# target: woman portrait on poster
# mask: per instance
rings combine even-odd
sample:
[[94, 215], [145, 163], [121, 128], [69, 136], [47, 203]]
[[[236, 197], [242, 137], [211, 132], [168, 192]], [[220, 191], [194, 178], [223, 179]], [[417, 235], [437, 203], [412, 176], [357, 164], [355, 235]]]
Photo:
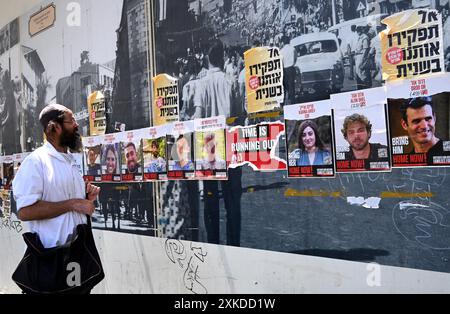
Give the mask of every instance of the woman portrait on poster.
[[105, 148], [103, 157], [104, 155], [103, 165], [106, 166], [104, 172], [106, 174], [119, 174], [118, 169], [118, 156], [117, 151], [114, 144], [107, 144]]
[[317, 124], [311, 120], [305, 120], [300, 124], [298, 132], [298, 148], [293, 151], [289, 154], [289, 164], [292, 166], [306, 166], [329, 165], [333, 164], [331, 154], [325, 147], [320, 137]]

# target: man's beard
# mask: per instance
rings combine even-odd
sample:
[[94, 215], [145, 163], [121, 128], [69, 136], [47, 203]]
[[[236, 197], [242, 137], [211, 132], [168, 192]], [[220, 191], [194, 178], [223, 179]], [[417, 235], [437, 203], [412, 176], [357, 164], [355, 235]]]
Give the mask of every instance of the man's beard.
[[78, 132], [78, 130], [74, 130], [73, 133], [69, 133], [66, 129], [63, 128], [63, 131], [60, 138], [60, 145], [69, 148], [71, 152], [77, 153], [81, 153], [82, 151], [82, 143], [81, 136]]

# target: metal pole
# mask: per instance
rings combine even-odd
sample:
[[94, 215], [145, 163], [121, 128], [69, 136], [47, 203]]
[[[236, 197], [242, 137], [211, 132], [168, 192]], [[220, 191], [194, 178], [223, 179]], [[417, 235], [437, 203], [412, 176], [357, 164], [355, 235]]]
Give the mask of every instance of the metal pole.
[[332, 6], [332, 26], [336, 25], [336, 8], [335, 1], [337, 0], [331, 0]]

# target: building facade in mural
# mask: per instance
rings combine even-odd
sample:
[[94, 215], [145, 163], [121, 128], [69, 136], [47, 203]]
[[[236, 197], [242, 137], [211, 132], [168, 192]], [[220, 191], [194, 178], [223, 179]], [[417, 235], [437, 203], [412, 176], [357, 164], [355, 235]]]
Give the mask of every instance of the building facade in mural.
[[114, 69], [109, 67], [113, 62], [102, 64], [94, 64], [89, 61], [89, 51], [83, 51], [80, 56], [80, 65], [78, 69], [69, 76], [59, 79], [56, 85], [56, 103], [62, 103], [69, 104], [70, 109], [74, 112], [74, 114], [79, 116], [78, 121], [83, 135], [89, 135], [89, 126], [87, 112], [87, 100], [89, 95], [94, 91], [100, 90], [104, 93], [111, 93], [113, 88], [114, 73]]
[[150, 95], [148, 57], [148, 37], [146, 13], [146, 4], [144, 0], [125, 0], [123, 3], [122, 14], [120, 24], [117, 30], [117, 42], [114, 89], [112, 96], [112, 108], [111, 123], [119, 122], [125, 124], [127, 130], [135, 129], [145, 127], [150, 125]]

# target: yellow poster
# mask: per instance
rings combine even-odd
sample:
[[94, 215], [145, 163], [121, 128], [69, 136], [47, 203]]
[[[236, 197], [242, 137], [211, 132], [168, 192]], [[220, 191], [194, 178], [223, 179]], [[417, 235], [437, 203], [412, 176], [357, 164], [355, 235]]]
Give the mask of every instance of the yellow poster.
[[246, 70], [246, 89], [248, 104], [248, 113], [252, 113], [272, 110], [279, 107], [284, 100], [283, 77], [283, 71], [282, 58], [279, 49], [274, 47], [257, 47], [246, 51], [244, 55]]
[[175, 122], [179, 121], [179, 102], [178, 79], [177, 79], [166, 74], [160, 74], [152, 79], [153, 81], [153, 100], [152, 104], [153, 126], [163, 125], [167, 123]]
[[88, 108], [90, 128], [90, 136], [104, 135], [106, 130], [106, 103], [104, 95], [101, 91], [95, 91], [88, 96]]
[[381, 39], [382, 58], [383, 80], [393, 80], [409, 78], [435, 73], [442, 72], [444, 68], [442, 16], [436, 10], [418, 9], [405, 11], [385, 18], [382, 22], [387, 25], [387, 29], [380, 33]]

